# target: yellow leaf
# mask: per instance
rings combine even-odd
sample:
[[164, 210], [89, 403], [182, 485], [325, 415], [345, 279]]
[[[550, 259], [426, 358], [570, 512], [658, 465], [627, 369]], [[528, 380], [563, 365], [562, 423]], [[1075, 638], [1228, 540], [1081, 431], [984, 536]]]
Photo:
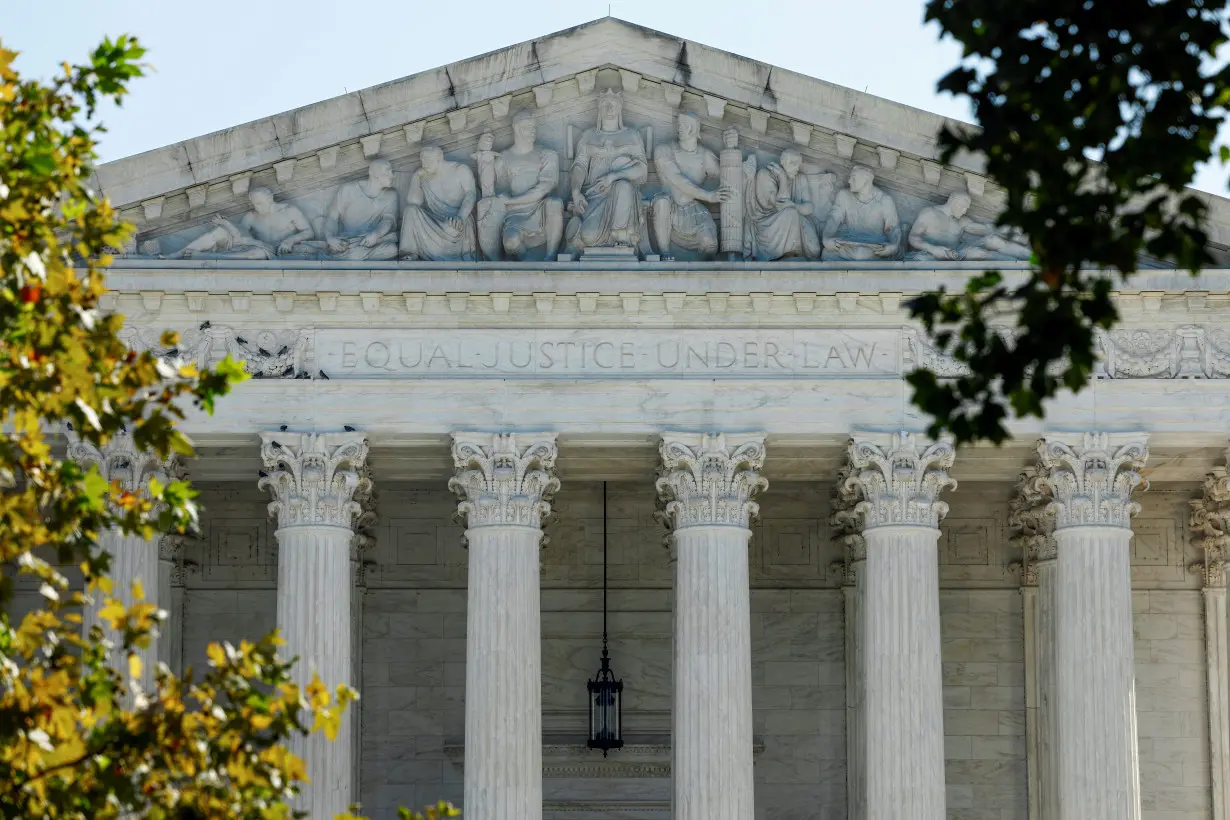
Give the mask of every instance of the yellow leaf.
[[140, 657], [135, 654], [130, 654], [128, 659], [129, 675], [131, 679], [139, 679], [141, 676], [143, 668], [143, 663]]
[[132, 583], [131, 587], [133, 596], [135, 601], [140, 601], [145, 599], [143, 585], [139, 579], [135, 579]]

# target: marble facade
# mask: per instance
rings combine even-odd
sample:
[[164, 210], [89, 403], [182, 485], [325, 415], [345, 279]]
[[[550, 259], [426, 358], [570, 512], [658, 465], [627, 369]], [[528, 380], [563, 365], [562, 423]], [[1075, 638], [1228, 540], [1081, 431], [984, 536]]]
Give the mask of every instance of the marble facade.
[[[158, 571], [172, 624], [156, 651], [175, 667], [200, 666], [208, 641], [256, 636], [278, 625], [321, 675], [362, 690], [347, 744], [299, 749], [324, 773], [303, 804], [322, 816], [350, 798], [379, 818], [398, 806], [453, 798], [476, 820], [647, 818], [919, 820], [1230, 820], [1226, 456], [1230, 426], [1230, 205], [1211, 203], [1214, 267], [1197, 277], [1150, 263], [1114, 296], [1124, 322], [1099, 338], [1098, 378], [1083, 392], [1054, 401], [1045, 420], [1014, 421], [1011, 444], [958, 451], [924, 439], [903, 376], [918, 365], [952, 376], [960, 369], [910, 323], [903, 301], [930, 287], [959, 288], [991, 258], [1009, 280], [1021, 275], [1022, 241], [993, 229], [998, 194], [973, 159], [937, 162], [935, 116], [609, 18], [491, 54], [101, 167], [96, 181], [140, 231], [109, 272], [106, 308], [124, 314], [129, 346], [209, 364], [232, 354], [254, 375], [209, 416], [191, 413], [183, 425], [200, 450], [186, 470], [202, 490], [202, 534], [165, 551], [143, 543], [132, 574]], [[625, 682], [625, 747], [604, 759], [585, 751], [585, 683], [599, 664], [603, 484], [608, 485], [612, 665]], [[175, 351], [158, 347], [163, 328], [181, 331]]]

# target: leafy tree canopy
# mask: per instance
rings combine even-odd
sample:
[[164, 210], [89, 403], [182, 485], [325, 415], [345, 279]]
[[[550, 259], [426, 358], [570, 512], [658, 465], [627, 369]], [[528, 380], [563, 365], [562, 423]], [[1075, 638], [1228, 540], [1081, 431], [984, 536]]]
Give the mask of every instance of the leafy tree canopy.
[[[189, 402], [211, 413], [216, 399], [244, 377], [242, 365], [228, 359], [212, 370], [128, 350], [117, 335], [123, 319], [98, 312], [109, 248], [123, 246], [131, 232], [108, 202], [87, 187], [100, 127], [92, 121], [103, 100], [122, 101], [130, 81], [141, 75], [144, 50], [134, 38], [104, 41], [83, 65], [66, 65], [50, 84], [21, 78], [12, 66], [16, 54], [0, 45], [0, 816], [11, 818], [280, 818], [294, 816], [287, 803], [310, 774], [285, 745], [289, 736], [317, 731], [336, 735], [343, 708], [356, 694], [343, 686], [330, 694], [317, 678], [301, 690], [276, 652], [278, 639], [208, 647], [209, 670], [198, 680], [159, 668], [151, 691], [141, 691], [142, 657], [163, 617], [134, 583], [131, 607], [111, 595], [110, 556], [93, 545], [108, 528], [144, 536], [190, 531], [195, 524], [194, 493], [187, 482], [150, 480], [147, 492], [134, 492], [60, 457], [55, 432], [67, 424], [81, 440], [98, 447], [121, 433], [160, 458], [192, 455], [191, 442], [174, 427]], [[10, 615], [17, 575], [41, 591], [42, 605], [17, 621]], [[75, 589], [57, 567], [77, 564], [87, 584], [85, 592]], [[94, 606], [100, 623], [83, 633], [84, 606]], [[426, 810], [430, 820], [458, 813], [445, 803]], [[162, 342], [174, 348], [175, 334], [167, 333]], [[425, 816], [402, 810], [403, 819]]]
[[939, 82], [939, 89], [970, 99], [980, 129], [950, 129], [940, 136], [944, 162], [965, 151], [985, 157], [987, 175], [1007, 193], [999, 224], [1024, 230], [1033, 245], [1033, 265], [1023, 280], [991, 270], [971, 279], [963, 293], [928, 292], [910, 303], [912, 315], [922, 320], [938, 346], [969, 366], [969, 375], [943, 380], [924, 370], [909, 375], [916, 404], [932, 418], [931, 435], [947, 432], [959, 442], [1005, 439], [1009, 415], [1042, 417], [1044, 401], [1066, 388], [1077, 392], [1092, 378], [1095, 328], [1109, 328], [1119, 319], [1110, 295], [1117, 282], [1135, 272], [1142, 254], [1196, 272], [1210, 261], [1204, 224], [1207, 207], [1199, 194], [1186, 190], [1199, 163], [1210, 158], [1228, 97], [1227, 66], [1216, 55], [1226, 41], [1227, 3], [1216, 0], [928, 0], [925, 16], [963, 46], [964, 61]]

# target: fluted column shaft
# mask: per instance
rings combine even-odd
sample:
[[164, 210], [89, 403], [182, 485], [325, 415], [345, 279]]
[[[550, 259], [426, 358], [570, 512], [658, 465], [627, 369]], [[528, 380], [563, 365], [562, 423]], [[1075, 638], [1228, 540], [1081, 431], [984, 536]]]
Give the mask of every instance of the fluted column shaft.
[[[355, 497], [371, 489], [366, 469], [367, 440], [359, 433], [309, 433], [263, 432], [261, 454], [265, 469], [258, 485], [274, 495], [268, 511], [277, 518], [278, 564], [277, 623], [288, 656], [299, 658], [293, 673], [302, 687], [317, 675], [332, 695], [338, 686], [353, 684], [351, 609], [352, 592], [351, 545], [361, 508]], [[346, 811], [354, 799], [351, 717], [346, 712], [336, 739], [331, 741], [320, 731], [307, 736], [291, 735], [289, 749], [304, 760], [310, 783], [304, 784], [293, 806], [315, 818], [329, 818]]]
[[1057, 674], [1061, 817], [1065, 820], [1129, 820], [1140, 817], [1140, 811], [1130, 574], [1130, 528], [1087, 526], [1055, 531], [1059, 552], [1057, 586]]
[[[303, 525], [279, 528], [276, 533], [279, 548], [277, 622], [280, 634], [286, 642], [285, 655], [299, 658], [295, 671], [302, 686], [316, 674], [332, 693], [339, 684], [351, 685], [351, 583], [349, 545], [353, 532], [347, 527]], [[290, 740], [291, 751], [305, 760], [311, 782], [305, 787], [300, 807], [310, 812], [310, 816], [330, 818], [346, 810], [352, 799], [352, 778], [350, 714], [348, 709], [336, 740], [330, 742], [321, 732], [305, 737], [294, 733]]]
[[1130, 519], [1140, 507], [1130, 499], [1134, 489], [1144, 481], [1139, 472], [1148, 456], [1144, 435], [1088, 433], [1080, 437], [1051, 436], [1039, 444], [1039, 460], [1053, 495], [1057, 557], [1055, 611], [1057, 633], [1055, 658], [1059, 757], [1059, 817], [1063, 820], [1138, 820], [1141, 815], [1135, 693], [1131, 587]]
[[867, 558], [865, 586], [863, 655], [865, 680], [867, 817], [871, 820], [943, 820], [945, 813], [944, 744], [937, 546], [939, 530], [915, 526], [885, 526], [866, 530]]
[[538, 556], [545, 537], [541, 525], [550, 511], [550, 500], [560, 484], [553, 474], [557, 452], [554, 434], [458, 433], [454, 433], [452, 451], [456, 473], [448, 486], [460, 496], [458, 511], [467, 523], [468, 563], [465, 761], [463, 813], [472, 820], [540, 820], [542, 813], [541, 625]]
[[536, 526], [486, 526], [468, 530], [469, 552], [467, 605], [466, 696], [464, 803], [466, 816], [480, 820], [532, 820], [542, 816], [541, 719], [541, 629], [539, 578], [539, 557], [543, 532]]
[[762, 434], [722, 435], [664, 432], [660, 449], [662, 468], [656, 486], [663, 505], [662, 517], [671, 528], [675, 567], [674, 638], [674, 700], [672, 716], [673, 795], [672, 806], [674, 820], [746, 820], [754, 816], [754, 794], [748, 546], [751, 534], [748, 524], [759, 508], [751, 498], [768, 486], [759, 474], [765, 455]]
[[692, 526], [675, 531], [677, 612], [674, 681], [675, 768], [673, 776], [676, 820], [746, 819], [754, 816], [753, 755], [748, 547], [751, 531], [745, 528], [723, 526]]
[[[84, 630], [88, 633], [92, 626], [100, 622], [98, 616], [108, 596], [117, 599], [127, 608], [138, 602], [133, 594], [133, 582], [140, 582], [144, 597], [141, 602], [160, 607], [166, 606], [160, 595], [158, 548], [156, 542], [116, 530], [109, 530], [100, 536], [97, 546], [111, 555], [110, 578], [113, 586], [109, 595], [97, 590], [93, 593], [93, 603], [85, 608], [83, 615]], [[134, 653], [142, 661], [142, 671], [139, 682], [144, 692], [153, 692], [156, 666], [159, 659], [159, 646], [165, 637], [152, 637], [148, 647], [134, 649]], [[112, 657], [115, 667], [125, 678], [128, 674], [127, 661], [121, 657]], [[114, 641], [120, 636], [112, 635]]]
[[865, 566], [859, 573], [861, 639], [857, 658], [863, 683], [862, 736], [855, 735], [855, 742], [862, 745], [867, 820], [945, 820], [944, 743], [938, 567], [938, 525], [948, 507], [938, 496], [956, 484], [946, 474], [956, 455], [950, 443], [929, 443], [912, 434], [856, 434], [850, 444], [844, 491], [861, 499], [853, 509], [861, 524], [866, 550]]

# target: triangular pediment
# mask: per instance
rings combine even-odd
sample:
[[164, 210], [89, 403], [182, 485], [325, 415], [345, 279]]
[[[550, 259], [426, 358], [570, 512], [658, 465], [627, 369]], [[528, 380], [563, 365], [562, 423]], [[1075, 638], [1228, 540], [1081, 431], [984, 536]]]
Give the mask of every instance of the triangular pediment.
[[[991, 219], [998, 207], [997, 192], [981, 175], [977, 158], [960, 158], [951, 166], [939, 165], [935, 139], [946, 120], [939, 116], [608, 17], [526, 43], [100, 166], [96, 182], [139, 230], [137, 256], [171, 254], [208, 229], [217, 215], [235, 220], [250, 210], [249, 190], [268, 187], [278, 201], [294, 204], [318, 229], [329, 203], [340, 185], [364, 178], [372, 159], [388, 160], [403, 203], [423, 145], [438, 145], [449, 159], [472, 167], [480, 135], [492, 133], [497, 152], [512, 143], [512, 116], [525, 110], [537, 118], [539, 144], [558, 152], [562, 177], [556, 194], [567, 198], [566, 172], [579, 136], [596, 122], [598, 95], [609, 89], [622, 90], [625, 122], [652, 144], [673, 140], [676, 114], [689, 111], [702, 121], [700, 144], [718, 153], [725, 128], [736, 127], [744, 154], [764, 167], [788, 148], [798, 150], [820, 196], [844, 182], [855, 163], [875, 169], [877, 185], [893, 199], [903, 223], [913, 222], [922, 207], [941, 202], [954, 190], [971, 194], [973, 218]], [[1213, 241], [1222, 243], [1222, 200], [1214, 200]], [[652, 169], [642, 192], [649, 198], [662, 187]]]

